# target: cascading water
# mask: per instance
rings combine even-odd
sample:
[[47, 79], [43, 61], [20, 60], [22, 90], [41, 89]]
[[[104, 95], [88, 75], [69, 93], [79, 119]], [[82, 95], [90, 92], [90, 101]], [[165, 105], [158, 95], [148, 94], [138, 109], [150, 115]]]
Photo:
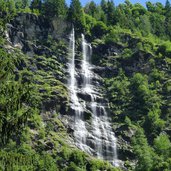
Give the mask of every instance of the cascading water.
[[83, 34], [82, 35], [82, 43], [83, 55], [82, 68], [84, 84], [83, 85], [83, 89], [86, 93], [90, 95], [91, 99], [90, 106], [91, 106], [92, 116], [92, 126], [93, 130], [92, 131], [92, 135], [95, 139], [95, 143], [94, 146], [96, 153], [97, 157], [103, 159], [111, 161], [114, 165], [117, 165], [117, 156], [116, 139], [113, 132], [108, 120], [108, 117], [105, 108], [102, 104], [98, 103], [97, 99], [101, 96], [102, 96], [99, 91], [93, 84], [92, 80], [95, 76], [95, 75], [91, 70], [90, 58], [91, 56], [91, 45], [87, 43]]
[[70, 79], [68, 85], [69, 83], [69, 87], [71, 92], [71, 97], [72, 107], [76, 112], [77, 113], [81, 113], [82, 109], [83, 111], [81, 104], [79, 102], [77, 95], [77, 82], [75, 76], [76, 73], [75, 68], [75, 33], [74, 29], [73, 29], [70, 35], [69, 52], [70, 59], [69, 66]]
[[[69, 54], [70, 58], [69, 65], [69, 70], [70, 77], [68, 85], [70, 91], [71, 101], [71, 107], [74, 111], [75, 115], [74, 116], [74, 134], [76, 146], [82, 150], [92, 155], [97, 156], [97, 158], [107, 160], [117, 166], [117, 159], [116, 140], [115, 136], [110, 125], [105, 107], [106, 104], [103, 101], [103, 96], [100, 92], [100, 88], [96, 88], [95, 84], [97, 83], [99, 78], [92, 70], [92, 66], [90, 62], [91, 55], [92, 51], [91, 45], [87, 43], [83, 34], [82, 37], [82, 49], [83, 59], [81, 62], [81, 70], [76, 70], [75, 61], [75, 34], [73, 29], [70, 35]], [[91, 121], [85, 121], [85, 116], [88, 110], [91, 115]], [[78, 86], [77, 82], [77, 78], [78, 74], [82, 76], [82, 84]], [[90, 96], [89, 100], [87, 99], [80, 99], [77, 95], [81, 92], [83, 96]], [[94, 83], [94, 78], [96, 80]]]
[[68, 86], [70, 91], [71, 103], [71, 107], [75, 112], [75, 128], [74, 135], [76, 140], [76, 144], [79, 148], [83, 150], [85, 149], [84, 147], [86, 143], [86, 139], [87, 131], [85, 125], [85, 123], [82, 118], [83, 112], [83, 108], [78, 99], [77, 94], [78, 87], [77, 86], [77, 81], [75, 75], [76, 77], [75, 62], [75, 32], [73, 27], [71, 34], [70, 33], [69, 51], [70, 62], [69, 63], [69, 71], [68, 71], [70, 75], [70, 80], [69, 78]]

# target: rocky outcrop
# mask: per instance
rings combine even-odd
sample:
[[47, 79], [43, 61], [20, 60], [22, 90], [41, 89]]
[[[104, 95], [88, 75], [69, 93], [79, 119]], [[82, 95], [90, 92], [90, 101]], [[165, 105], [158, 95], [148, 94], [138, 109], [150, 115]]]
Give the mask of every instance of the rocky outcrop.
[[[131, 75], [135, 72], [139, 72], [148, 74], [151, 71], [152, 67], [150, 60], [154, 56], [149, 52], [137, 49], [136, 45], [140, 40], [137, 38], [133, 38], [127, 35], [123, 35], [123, 41], [128, 43], [125, 46], [115, 42], [107, 42], [107, 43], [96, 41], [98, 42], [94, 43], [93, 50], [94, 54], [93, 56], [93, 60], [94, 64], [100, 66], [97, 71], [102, 77], [110, 77], [114, 76], [118, 74], [118, 68], [122, 68], [125, 72], [126, 74], [130, 76]], [[124, 50], [128, 48], [131, 49], [130, 53], [126, 54], [129, 56], [124, 57]]]
[[133, 54], [130, 58], [126, 59], [122, 59], [120, 60], [121, 66], [125, 69], [125, 73], [129, 74], [127, 75], [132, 75], [132, 73], [136, 72], [140, 72], [148, 74], [151, 70], [152, 68], [149, 62], [150, 58], [154, 57], [152, 55], [152, 54], [142, 51], [138, 51], [134, 53]]
[[[47, 111], [55, 110], [57, 112], [66, 113], [68, 100], [67, 93], [67, 89], [63, 83], [66, 79], [65, 75], [66, 55], [62, 57], [62, 53], [60, 55], [55, 51], [51, 49], [52, 42], [49, 43], [49, 47], [47, 42], [52, 39], [56, 42], [60, 39], [60, 41], [63, 37], [67, 27], [67, 23], [60, 19], [55, 19], [50, 21], [42, 16], [37, 16], [33, 14], [25, 13], [18, 13], [11, 22], [6, 25], [7, 29], [5, 33], [6, 33], [6, 37], [8, 42], [8, 47], [6, 48], [13, 49], [19, 49], [26, 54], [25, 58], [27, 62], [20, 62], [19, 67], [18, 65], [18, 70], [22, 70], [27, 67], [29, 74], [34, 75], [31, 81], [38, 87], [37, 92], [37, 96], [40, 96], [42, 110]], [[25, 81], [28, 81], [27, 75], [26, 73]], [[61, 22], [63, 25], [63, 27], [60, 26]], [[40, 86], [45, 84], [47, 86]], [[63, 53], [67, 53], [66, 50]], [[65, 46], [62, 47], [65, 49]]]
[[12, 45], [13, 46], [22, 50], [30, 55], [34, 53], [34, 54], [41, 55], [45, 54], [46, 55], [51, 55], [51, 50], [47, 48], [47, 47], [43, 45], [49, 38], [56, 39], [66, 38], [66, 34], [67, 28], [70, 26], [62, 19], [58, 18], [54, 18], [54, 19], [50, 21], [44, 17], [42, 16], [37, 16], [33, 14], [25, 13], [19, 13], [10, 23], [6, 25], [7, 29], [6, 36], [8, 40]]

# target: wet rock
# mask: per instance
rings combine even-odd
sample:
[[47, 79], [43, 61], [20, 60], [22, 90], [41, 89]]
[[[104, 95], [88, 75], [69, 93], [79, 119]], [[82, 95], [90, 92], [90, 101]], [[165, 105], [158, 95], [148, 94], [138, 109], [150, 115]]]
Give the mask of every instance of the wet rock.
[[74, 129], [73, 129], [69, 127], [67, 130], [67, 133], [72, 134], [74, 133]]
[[135, 133], [136, 131], [128, 126], [129, 125], [123, 125], [121, 126], [115, 130], [115, 134], [118, 136], [122, 136], [122, 137], [125, 141], [130, 142], [131, 140], [131, 139]]
[[93, 114], [89, 111], [87, 109], [85, 113], [84, 111], [84, 117], [85, 121], [87, 121], [91, 119], [92, 115]]
[[50, 150], [54, 149], [55, 146], [53, 142], [49, 141], [45, 143], [46, 147], [45, 145], [45, 150]]

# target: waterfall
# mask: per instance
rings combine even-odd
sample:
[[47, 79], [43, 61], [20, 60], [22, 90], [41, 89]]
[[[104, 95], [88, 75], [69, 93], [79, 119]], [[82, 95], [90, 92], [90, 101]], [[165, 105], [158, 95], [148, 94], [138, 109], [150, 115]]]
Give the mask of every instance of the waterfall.
[[[68, 83], [69, 91], [70, 91], [71, 107], [74, 111], [74, 131], [75, 143], [77, 147], [86, 152], [100, 159], [107, 160], [113, 164], [113, 165], [117, 166], [117, 155], [116, 138], [112, 130], [112, 128], [109, 122], [108, 116], [106, 110], [107, 103], [103, 102], [103, 96], [98, 85], [96, 85], [99, 81], [99, 76], [93, 72], [92, 68], [91, 59], [92, 49], [90, 44], [86, 42], [84, 35], [82, 33], [82, 52], [83, 58], [80, 63], [81, 69], [77, 69], [75, 62], [75, 33], [73, 29], [70, 35], [69, 52], [69, 67], [68, 71], [70, 76]], [[87, 112], [91, 113], [91, 120], [87, 121], [85, 120]], [[79, 82], [79, 87], [77, 82], [78, 76], [82, 77], [82, 83]], [[91, 97], [86, 99], [84, 98], [81, 99], [78, 94], [81, 94], [86, 97]]]
[[76, 140], [76, 144], [80, 149], [85, 150], [86, 139], [87, 131], [85, 126], [85, 122], [83, 120], [83, 108], [78, 99], [77, 94], [78, 89], [77, 85], [75, 65], [75, 32], [73, 27], [71, 34], [70, 33], [69, 52], [69, 69], [68, 71], [70, 75], [70, 80], [69, 78], [68, 86], [70, 91], [71, 103], [71, 107], [75, 112], [75, 128], [74, 135]]
[[70, 79], [68, 85], [69, 83], [70, 93], [71, 91], [71, 96], [72, 106], [76, 112], [80, 113], [82, 110], [82, 108], [78, 100], [77, 93], [77, 82], [75, 76], [76, 72], [75, 71], [75, 33], [74, 29], [73, 29], [70, 35], [69, 51], [69, 55], [70, 59], [69, 66]]
[[90, 61], [92, 50], [91, 45], [87, 43], [83, 34], [82, 35], [82, 47], [83, 55], [82, 66], [83, 80], [84, 84], [83, 85], [83, 89], [86, 93], [90, 95], [91, 99], [90, 103], [92, 115], [92, 126], [93, 130], [92, 131], [92, 135], [95, 139], [95, 143], [94, 148], [95, 146], [96, 156], [100, 159], [108, 160], [111, 162], [115, 165], [117, 165], [117, 155], [116, 138], [109, 123], [107, 113], [104, 106], [100, 103], [99, 103], [97, 99], [101, 96], [100, 91], [93, 84], [92, 80], [95, 76], [95, 75], [91, 70], [91, 65]]

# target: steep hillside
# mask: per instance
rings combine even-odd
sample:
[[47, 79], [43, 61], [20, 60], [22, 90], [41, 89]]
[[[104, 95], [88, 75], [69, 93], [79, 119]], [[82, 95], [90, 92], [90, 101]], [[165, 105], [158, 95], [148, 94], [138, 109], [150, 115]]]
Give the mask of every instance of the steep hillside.
[[165, 168], [170, 168], [169, 160], [170, 152], [170, 75], [170, 52], [165, 53], [162, 49], [167, 44], [165, 43], [159, 44], [159, 43], [132, 33], [127, 33], [123, 30], [112, 30], [107, 36], [103, 37], [103, 41], [99, 39], [95, 39], [93, 43], [94, 45], [94, 63], [102, 68], [98, 72], [103, 76], [105, 85], [107, 92], [106, 97], [108, 98], [109, 102], [114, 131], [118, 138], [118, 149], [119, 157], [125, 160], [130, 159], [134, 159], [138, 160], [135, 170], [152, 170], [154, 169], [161, 170]]
[[0, 123], [0, 170], [18, 171], [35, 170], [49, 170], [53, 171], [60, 170], [68, 171], [127, 170], [152, 171], [171, 170], [171, 76], [171, 61], [170, 22], [171, 6], [168, 0], [165, 7], [159, 3], [153, 4], [147, 1], [147, 9], [138, 4], [133, 5], [128, 0], [116, 7], [112, 1], [102, 1], [99, 6], [92, 1], [82, 8], [78, 0], [72, 0], [69, 8], [65, 5], [65, 1], [34, 1], [29, 5], [26, 0], [21, 2], [12, 0], [8, 2], [0, 0]]
[[[1, 157], [1, 168], [3, 171], [6, 167], [10, 170], [41, 170], [45, 169], [54, 170], [67, 170], [78, 169], [89, 170], [103, 169], [115, 170], [109, 163], [107, 163], [96, 159], [78, 150], [74, 144], [71, 128], [66, 123], [64, 115], [69, 115], [69, 99], [68, 90], [66, 86], [67, 80], [68, 37], [69, 36], [63, 36], [65, 29], [59, 32], [55, 28], [60, 26], [55, 19], [51, 24], [46, 19], [30, 14], [24, 14], [20, 13], [10, 24], [7, 24], [7, 29], [1, 40], [1, 98], [1, 110], [2, 114], [1, 131], [1, 145], [2, 145], [0, 157]], [[53, 34], [53, 30], [56, 34]]]

